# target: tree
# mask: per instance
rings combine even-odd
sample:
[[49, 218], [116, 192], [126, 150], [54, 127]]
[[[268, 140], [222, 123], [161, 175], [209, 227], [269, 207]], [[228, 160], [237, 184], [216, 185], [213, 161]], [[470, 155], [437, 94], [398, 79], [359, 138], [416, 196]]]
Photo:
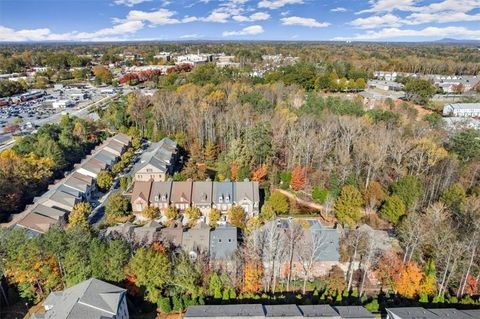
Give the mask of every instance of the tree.
[[233, 206], [228, 210], [227, 214], [228, 222], [234, 226], [243, 229], [246, 227], [246, 214], [244, 210], [241, 206]]
[[116, 217], [122, 217], [126, 216], [130, 214], [130, 202], [119, 193], [115, 191], [108, 199], [105, 209], [107, 216]]
[[436, 91], [435, 87], [428, 80], [418, 79], [411, 79], [406, 83], [405, 87], [405, 91], [408, 99], [415, 102], [419, 104], [426, 105], [430, 99]]
[[187, 254], [181, 253], [178, 257], [174, 258], [173, 257], [174, 263], [172, 267], [173, 271], [173, 278], [172, 282], [181, 293], [185, 295], [196, 296], [200, 292], [201, 280], [202, 274], [197, 264], [191, 262]]
[[272, 210], [275, 214], [284, 214], [288, 213], [289, 209], [289, 203], [288, 199], [285, 195], [278, 191], [274, 191], [266, 202], [265, 205], [269, 205]]
[[185, 210], [185, 215], [188, 219], [188, 223], [192, 226], [196, 224], [202, 215], [202, 214], [199, 208], [195, 207], [190, 207]]
[[127, 273], [135, 279], [135, 284], [140, 287], [145, 287], [146, 293], [146, 299], [154, 303], [159, 303], [161, 296], [161, 291], [171, 279], [171, 263], [166, 254], [162, 252], [147, 248], [140, 248], [135, 253], [129, 262], [127, 268]]
[[441, 201], [454, 212], [462, 212], [466, 203], [466, 193], [464, 187], [459, 183], [455, 183], [450, 186], [444, 190], [440, 198], [440, 202]]
[[101, 65], [96, 65], [98, 66], [93, 67], [93, 72], [95, 76], [96, 80], [95, 78], [97, 84], [103, 84], [101, 83], [107, 84], [111, 84], [113, 77], [112, 73], [105, 67]]
[[423, 191], [423, 188], [418, 178], [419, 177], [409, 175], [401, 178], [395, 183], [394, 183], [392, 187], [392, 191], [393, 195], [396, 195], [402, 199], [407, 209], [411, 209], [415, 203], [420, 197]]
[[372, 209], [380, 206], [383, 201], [385, 200], [386, 196], [385, 191], [379, 182], [375, 181], [371, 181], [368, 185], [363, 191], [363, 193], [362, 193], [365, 204]]
[[297, 165], [292, 172], [292, 178], [291, 176], [290, 186], [293, 190], [298, 191], [304, 188], [305, 184], [305, 181], [306, 169], [298, 166]]
[[214, 209], [211, 209], [208, 215], [208, 223], [210, 227], [215, 227], [217, 226], [217, 222], [220, 220], [221, 216], [221, 212], [217, 209], [213, 208]]
[[480, 131], [473, 129], [466, 129], [468, 130], [461, 131], [457, 133], [451, 137], [451, 144], [450, 149], [457, 154], [460, 159], [465, 163], [473, 159], [480, 159]]
[[424, 274], [415, 262], [410, 262], [403, 265], [401, 269], [395, 282], [395, 287], [397, 292], [401, 295], [407, 298], [413, 298], [420, 292], [421, 286], [422, 281], [424, 277]]
[[222, 282], [220, 278], [216, 272], [213, 272], [210, 277], [208, 287], [208, 294], [216, 299], [220, 299], [222, 297], [222, 293], [221, 293], [223, 286]]
[[347, 185], [342, 188], [339, 196], [335, 202], [334, 208], [336, 213], [336, 217], [340, 223], [344, 225], [348, 225], [352, 227], [360, 220], [362, 215], [361, 208], [363, 202], [361, 194], [355, 187], [350, 185]]
[[99, 189], [105, 191], [111, 188], [113, 184], [113, 180], [114, 180], [113, 176], [110, 172], [103, 170], [98, 173], [96, 182]]
[[179, 216], [179, 214], [178, 209], [177, 209], [174, 207], [169, 207], [165, 212], [165, 217], [167, 217], [167, 220], [171, 222], [177, 220]]
[[215, 165], [216, 158], [217, 154], [217, 147], [210, 139], [206, 144], [204, 152], [205, 163], [207, 166], [208, 167], [214, 167]]
[[157, 207], [151, 206], [146, 206], [141, 213], [144, 218], [151, 220], [158, 218], [159, 214], [160, 216], [160, 211]]
[[90, 203], [86, 202], [81, 202], [74, 205], [72, 212], [71, 212], [68, 217], [69, 221], [69, 227], [79, 227], [85, 230], [90, 230], [90, 224], [88, 220], [88, 218], [92, 210]]
[[336, 265], [330, 269], [327, 279], [326, 289], [331, 293], [334, 293], [343, 291], [346, 287], [345, 276], [344, 272], [341, 268]]
[[253, 172], [251, 178], [252, 181], [262, 181], [267, 177], [268, 173], [268, 166], [265, 164], [263, 164]]
[[321, 204], [324, 204], [327, 200], [328, 196], [329, 198], [330, 193], [327, 189], [318, 187], [319, 186], [316, 186], [312, 188], [312, 198], [317, 202]]
[[247, 262], [244, 267], [243, 274], [243, 282], [242, 291], [244, 292], [255, 293], [259, 292], [262, 287], [261, 281], [262, 277], [262, 268], [260, 264], [255, 262]]
[[388, 198], [382, 206], [380, 211], [382, 218], [387, 220], [394, 225], [396, 225], [402, 216], [405, 215], [406, 211], [405, 205], [402, 199], [398, 195], [393, 195]]

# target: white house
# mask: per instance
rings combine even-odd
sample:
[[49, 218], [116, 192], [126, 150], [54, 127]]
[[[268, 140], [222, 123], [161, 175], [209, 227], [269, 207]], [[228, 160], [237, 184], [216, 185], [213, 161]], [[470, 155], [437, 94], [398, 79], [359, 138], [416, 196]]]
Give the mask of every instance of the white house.
[[445, 116], [468, 117], [480, 117], [480, 103], [456, 103], [454, 104], [449, 104], [444, 107], [443, 111], [443, 115]]

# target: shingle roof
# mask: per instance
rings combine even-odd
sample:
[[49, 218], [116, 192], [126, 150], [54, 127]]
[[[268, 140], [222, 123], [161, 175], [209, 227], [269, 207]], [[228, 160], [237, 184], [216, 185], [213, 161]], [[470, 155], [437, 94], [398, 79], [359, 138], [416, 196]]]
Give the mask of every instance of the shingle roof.
[[318, 221], [314, 221], [314, 222], [308, 230], [312, 236], [316, 236], [317, 240], [321, 240], [323, 242], [322, 247], [318, 253], [315, 259], [317, 261], [339, 261], [340, 257], [339, 248], [339, 242], [340, 234], [338, 230], [339, 229], [327, 228], [321, 225]]
[[152, 184], [151, 188], [150, 197], [149, 199], [151, 203], [169, 203], [172, 185], [172, 181], [159, 182], [155, 181]]
[[270, 318], [274, 317], [275, 318], [283, 317], [294, 318], [299, 318], [303, 317], [301, 312], [298, 306], [294, 304], [288, 304], [284, 305], [264, 305], [265, 312], [265, 316]]
[[225, 181], [223, 182], [214, 182], [213, 184], [213, 188], [212, 201], [217, 204], [221, 203], [219, 202], [221, 197], [224, 204], [225, 200], [228, 196], [229, 200], [229, 203], [233, 203], [233, 183], [229, 181]]
[[442, 319], [471, 319], [472, 317], [465, 313], [459, 310], [452, 308], [441, 308], [437, 309], [429, 309], [427, 310], [438, 316]]
[[334, 309], [339, 313], [342, 318], [360, 319], [364, 319], [375, 318], [375, 316], [370, 312], [363, 307], [361, 306], [335, 306]]
[[131, 200], [133, 202], [140, 198], [147, 202], [149, 201], [150, 192], [152, 183], [151, 181], [136, 181], [134, 184], [134, 188], [133, 188]]
[[342, 318], [339, 315], [330, 305], [326, 304], [321, 304], [323, 305], [299, 305], [299, 307], [302, 312], [304, 317], [315, 317], [333, 319], [338, 319]]
[[402, 319], [438, 319], [438, 316], [431, 312], [421, 307], [401, 307], [399, 308], [388, 308], [386, 309], [387, 313], [389, 313], [399, 317]]
[[209, 249], [209, 245], [210, 227], [202, 223], [199, 223], [194, 227], [188, 230], [183, 233], [182, 245], [182, 249], [188, 252], [201, 252], [208, 253]]
[[473, 318], [478, 318], [476, 319], [480, 318], [480, 309], [476, 309], [474, 310], [463, 310], [462, 312], [472, 317]]
[[61, 209], [49, 207], [41, 204], [37, 204], [31, 211], [31, 212], [39, 214], [56, 220], [63, 219], [67, 213], [66, 211]]
[[237, 236], [238, 238], [238, 232], [236, 227], [228, 226], [220, 226], [210, 232], [210, 255], [212, 259], [223, 259], [228, 257], [236, 251], [238, 247]]
[[109, 318], [114, 318], [117, 313], [120, 301], [125, 297], [125, 289], [120, 288], [97, 279], [91, 278], [63, 291], [51, 293], [43, 303], [45, 305], [52, 306], [52, 308], [46, 312], [44, 318], [49, 319], [56, 319], [63, 318], [67, 319], [86, 318], [92, 319]]
[[131, 137], [125, 134], [121, 133], [119, 133], [112, 137], [112, 139], [113, 139], [125, 145], [126, 145], [130, 144], [131, 140]]
[[32, 230], [39, 233], [43, 233], [47, 232], [49, 228], [53, 225], [54, 225], [58, 224], [57, 220], [54, 219], [46, 216], [35, 213], [28, 213], [25, 217], [20, 220], [16, 225]]
[[213, 185], [212, 181], [198, 181], [193, 183], [192, 198], [192, 202], [198, 204], [211, 204], [212, 202], [212, 195]]
[[184, 202], [189, 203], [191, 202], [192, 190], [192, 181], [179, 181], [181, 182], [177, 182], [173, 183], [172, 187], [171, 196], [171, 202], [173, 203], [177, 203]]
[[258, 201], [258, 197], [254, 192], [254, 187], [253, 185], [258, 182], [243, 181], [241, 182], [237, 182], [233, 184], [234, 194], [234, 200], [235, 202], [239, 202], [245, 199], [255, 202]]
[[152, 143], [148, 149], [144, 152], [142, 154], [139, 161], [135, 166], [133, 171], [136, 172], [148, 164], [150, 164], [165, 172], [167, 171], [167, 167], [170, 163], [171, 159], [173, 155], [176, 151], [177, 146], [175, 142], [167, 138], [163, 138], [160, 142], [156, 143]]
[[204, 317], [264, 317], [264, 310], [262, 304], [247, 304], [243, 305], [220, 305], [198, 306], [193, 306], [188, 308], [184, 318]]

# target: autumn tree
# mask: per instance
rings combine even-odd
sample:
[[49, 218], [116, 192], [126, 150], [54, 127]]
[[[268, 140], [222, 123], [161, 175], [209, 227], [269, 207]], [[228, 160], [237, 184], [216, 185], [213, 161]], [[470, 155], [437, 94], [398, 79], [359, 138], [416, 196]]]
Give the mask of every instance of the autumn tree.
[[128, 200], [119, 193], [115, 191], [108, 199], [108, 201], [105, 207], [105, 212], [108, 220], [113, 220], [127, 216], [131, 213], [130, 204]]
[[262, 287], [261, 283], [263, 270], [261, 264], [256, 262], [247, 262], [244, 267], [243, 274], [243, 282], [242, 291], [244, 292], [255, 293], [259, 292]]
[[217, 222], [220, 220], [221, 216], [221, 212], [217, 209], [213, 209], [215, 208], [211, 209], [208, 215], [208, 223], [210, 226], [211, 227], [215, 227], [217, 226]]
[[355, 187], [350, 185], [347, 185], [342, 188], [339, 196], [335, 202], [334, 209], [335, 209], [336, 217], [340, 223], [344, 225], [348, 225], [352, 227], [358, 223], [362, 216], [361, 208], [363, 201], [361, 194]]
[[304, 188], [306, 180], [305, 176], [306, 174], [306, 169], [299, 166], [296, 166], [292, 172], [292, 178], [291, 176], [290, 186], [293, 190], [298, 191]]
[[101, 83], [107, 84], [111, 84], [113, 77], [112, 73], [106, 67], [101, 65], [98, 65], [93, 68], [93, 73], [95, 76], [95, 80], [97, 84], [103, 84]]
[[262, 181], [267, 177], [268, 173], [268, 167], [266, 164], [262, 164], [262, 165], [252, 172], [251, 180], [254, 181]]
[[398, 293], [403, 296], [407, 298], [414, 298], [421, 290], [421, 286], [424, 276], [423, 272], [415, 262], [410, 262], [403, 265], [396, 279], [395, 284], [395, 288]]
[[270, 209], [274, 214], [284, 214], [288, 213], [289, 209], [289, 202], [287, 197], [279, 191], [274, 191], [267, 200], [262, 208], [262, 211]]
[[368, 185], [363, 191], [362, 193], [364, 201], [367, 207], [371, 209], [378, 208], [382, 203], [385, 200], [386, 196], [385, 191], [380, 183], [376, 181], [371, 181]]
[[327, 279], [326, 289], [331, 293], [339, 293], [343, 291], [346, 287], [345, 275], [343, 270], [339, 267], [335, 265], [330, 270]]
[[141, 213], [144, 218], [151, 220], [158, 218], [160, 214], [160, 210], [156, 207], [152, 206], [146, 206]]
[[79, 227], [85, 230], [89, 230], [90, 228], [90, 224], [88, 220], [88, 218], [92, 210], [90, 203], [86, 202], [81, 202], [74, 205], [72, 212], [71, 212], [68, 217], [69, 221], [69, 227]]
[[244, 229], [246, 225], [246, 214], [244, 210], [241, 206], [233, 206], [228, 210], [227, 214], [227, 218], [229, 223], [236, 227], [241, 228], [239, 229]]
[[99, 189], [104, 191], [108, 190], [112, 187], [114, 179], [113, 175], [110, 172], [103, 170], [99, 172], [97, 176], [96, 182]]
[[179, 216], [179, 210], [174, 207], [169, 207], [165, 212], [165, 216], [168, 220], [170, 222], [175, 221]]
[[195, 207], [190, 207], [185, 210], [185, 216], [188, 218], [188, 222], [190, 226], [192, 226], [196, 224], [202, 215], [202, 214], [199, 208]]

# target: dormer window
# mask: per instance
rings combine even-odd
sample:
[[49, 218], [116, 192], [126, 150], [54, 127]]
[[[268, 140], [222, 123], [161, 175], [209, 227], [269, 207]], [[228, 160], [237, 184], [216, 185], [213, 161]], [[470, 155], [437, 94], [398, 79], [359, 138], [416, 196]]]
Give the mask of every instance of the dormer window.
[[223, 196], [219, 196], [219, 200], [218, 198], [219, 203], [223, 203]]
[[225, 199], [225, 202], [228, 203], [230, 202], [230, 196], [227, 195]]
[[202, 196], [203, 201], [207, 201], [207, 194], [205, 193], [203, 193]]
[[159, 196], [157, 194], [155, 197], [155, 201], [159, 201]]
[[162, 197], [162, 201], [166, 201], [167, 199], [167, 194], [164, 194]]

